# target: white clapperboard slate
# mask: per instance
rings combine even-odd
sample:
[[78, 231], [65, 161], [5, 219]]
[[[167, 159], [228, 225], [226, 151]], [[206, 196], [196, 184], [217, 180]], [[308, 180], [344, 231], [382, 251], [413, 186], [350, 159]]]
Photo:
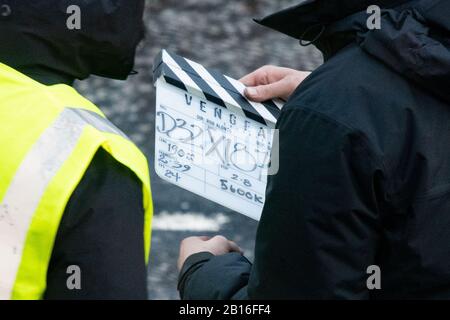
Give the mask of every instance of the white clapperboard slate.
[[156, 88], [155, 151], [155, 171], [162, 179], [254, 219], [259, 220], [264, 205], [268, 171], [272, 149], [276, 147], [273, 143], [274, 128], [283, 103], [277, 100], [255, 103], [246, 99], [243, 94], [245, 86], [240, 82], [173, 53], [163, 50], [154, 61], [154, 79]]

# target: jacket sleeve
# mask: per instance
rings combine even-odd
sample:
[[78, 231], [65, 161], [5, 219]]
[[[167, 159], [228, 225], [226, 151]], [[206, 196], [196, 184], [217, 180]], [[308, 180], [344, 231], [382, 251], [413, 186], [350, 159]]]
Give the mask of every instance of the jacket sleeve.
[[[47, 276], [47, 287], [44, 298], [49, 299], [147, 299], [146, 276], [147, 275], [144, 254], [144, 209], [142, 203], [142, 186], [139, 179], [127, 168], [116, 161], [104, 150], [100, 149], [95, 156], [84, 176], [71, 197], [62, 218], [55, 242]], [[69, 290], [66, 283], [69, 276], [66, 269], [71, 265], [76, 265], [80, 267], [81, 275], [81, 289]]]
[[[365, 137], [354, 130], [310, 109], [302, 108], [290, 108], [283, 111], [278, 123], [280, 137], [279, 172], [269, 178], [266, 201], [257, 235], [254, 266], [238, 255], [232, 254], [212, 258], [208, 261], [196, 266], [195, 271], [185, 278], [184, 297], [193, 299], [236, 298], [267, 299], [365, 299], [370, 297], [366, 284], [368, 267], [374, 264], [378, 239], [377, 188], [380, 172], [378, 162], [369, 148]], [[250, 273], [248, 281], [244, 275]]]

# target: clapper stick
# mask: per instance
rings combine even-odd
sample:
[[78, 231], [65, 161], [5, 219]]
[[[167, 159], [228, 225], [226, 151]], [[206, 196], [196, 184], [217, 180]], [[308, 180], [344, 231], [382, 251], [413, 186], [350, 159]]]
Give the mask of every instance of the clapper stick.
[[156, 96], [155, 170], [162, 179], [254, 219], [259, 220], [265, 200], [265, 192], [268, 173], [274, 174], [270, 166], [277, 147], [275, 131], [275, 125], [283, 105], [282, 100], [273, 100], [260, 103], [249, 101], [244, 95], [245, 86], [238, 81], [178, 55], [163, 50], [155, 60], [154, 77], [157, 92]]

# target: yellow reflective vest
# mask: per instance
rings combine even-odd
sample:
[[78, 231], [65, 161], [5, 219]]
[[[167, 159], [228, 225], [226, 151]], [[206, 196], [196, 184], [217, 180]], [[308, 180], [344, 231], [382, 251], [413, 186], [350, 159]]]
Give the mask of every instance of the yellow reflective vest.
[[98, 149], [102, 148], [119, 162], [132, 170], [141, 181], [143, 188], [143, 204], [145, 211], [145, 226], [143, 233], [147, 263], [150, 246], [151, 221], [153, 212], [147, 159], [137, 147], [117, 128], [109, 122], [98, 108], [80, 95], [71, 86], [61, 85], [45, 86], [9, 67], [0, 63], [0, 299], [40, 299], [45, 292], [47, 271], [58, 227], [67, 203], [83, 176]]

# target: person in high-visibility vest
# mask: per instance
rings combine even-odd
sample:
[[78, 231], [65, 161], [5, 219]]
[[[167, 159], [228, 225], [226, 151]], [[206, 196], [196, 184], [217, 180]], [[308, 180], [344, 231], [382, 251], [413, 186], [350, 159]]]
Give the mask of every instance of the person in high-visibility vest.
[[116, 79], [126, 79], [133, 69], [135, 51], [144, 34], [143, 15], [145, 0], [85, 1], [40, 0], [36, 1], [0, 0], [0, 299], [143, 299], [147, 297], [146, 274], [149, 252], [152, 205], [148, 164], [146, 158], [124, 133], [107, 120], [100, 110], [71, 87], [75, 79], [84, 79], [93, 74]]

